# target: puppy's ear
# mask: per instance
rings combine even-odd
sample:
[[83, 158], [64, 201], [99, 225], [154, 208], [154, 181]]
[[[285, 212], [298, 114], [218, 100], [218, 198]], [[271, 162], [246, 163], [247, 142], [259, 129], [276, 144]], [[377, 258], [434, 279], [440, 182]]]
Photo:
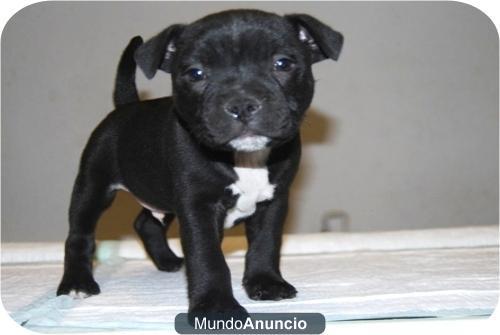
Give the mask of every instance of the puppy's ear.
[[185, 26], [177, 24], [179, 25], [173, 25], [167, 28], [140, 46], [136, 51], [134, 55], [135, 61], [142, 70], [148, 79], [153, 78], [159, 68], [160, 69], [170, 74], [172, 60], [176, 51], [175, 41], [182, 31]]
[[292, 23], [296, 31], [301, 42], [302, 42], [307, 46], [311, 53], [311, 58], [313, 63], [329, 58], [336, 60], [338, 59], [343, 43], [343, 35], [329, 27], [313, 17], [305, 14], [294, 14], [292, 15], [286, 15], [285, 19]]

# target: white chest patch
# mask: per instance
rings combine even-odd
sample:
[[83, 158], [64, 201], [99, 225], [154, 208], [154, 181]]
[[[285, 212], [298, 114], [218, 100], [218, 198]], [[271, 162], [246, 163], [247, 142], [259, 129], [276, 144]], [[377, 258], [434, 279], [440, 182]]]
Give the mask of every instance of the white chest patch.
[[[263, 167], [252, 166], [253, 164], [242, 164], [245, 166], [235, 166], [234, 169], [238, 177], [237, 181], [229, 186], [227, 187], [232, 190], [233, 195], [239, 195], [235, 206], [227, 211], [227, 213], [224, 224], [224, 228], [231, 228], [237, 220], [243, 218], [251, 216], [255, 212], [257, 203], [260, 202], [273, 199], [275, 185], [271, 185], [269, 182], [268, 170], [265, 164], [257, 164]], [[267, 160], [267, 152], [265, 157]]]

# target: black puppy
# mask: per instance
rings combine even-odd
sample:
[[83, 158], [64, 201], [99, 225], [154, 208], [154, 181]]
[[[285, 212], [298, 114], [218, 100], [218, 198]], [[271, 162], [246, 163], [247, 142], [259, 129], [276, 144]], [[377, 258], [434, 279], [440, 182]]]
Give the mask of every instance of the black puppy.
[[[69, 214], [70, 228], [65, 250], [65, 270], [57, 294], [98, 294], [100, 290], [92, 275], [92, 259], [95, 246], [94, 235], [96, 222], [101, 214], [110, 204], [117, 190], [124, 189], [132, 193], [144, 208], [136, 220], [135, 227], [156, 267], [165, 271], [177, 271], [183, 262], [169, 248], [165, 236], [168, 226], [176, 215], [179, 219], [183, 251], [186, 260], [190, 312], [210, 312], [245, 311], [233, 297], [229, 271], [220, 247], [224, 229], [244, 220], [249, 247], [247, 254], [243, 285], [251, 299], [275, 300], [295, 297], [296, 289], [282, 278], [279, 267], [282, 227], [287, 211], [289, 187], [296, 173], [300, 156], [299, 126], [313, 95], [314, 81], [310, 65], [324, 59], [338, 59], [343, 40], [342, 35], [310, 16], [301, 14], [281, 16], [254, 10], [233, 10], [210, 15], [189, 25], [172, 25], [142, 45], [140, 38], [132, 40], [120, 63], [114, 100], [119, 106], [94, 131], [83, 153], [72, 196]], [[154, 100], [138, 102], [134, 81], [135, 65], [129, 55], [138, 44], [134, 59], [149, 79], [160, 69], [172, 75], [173, 96]]]

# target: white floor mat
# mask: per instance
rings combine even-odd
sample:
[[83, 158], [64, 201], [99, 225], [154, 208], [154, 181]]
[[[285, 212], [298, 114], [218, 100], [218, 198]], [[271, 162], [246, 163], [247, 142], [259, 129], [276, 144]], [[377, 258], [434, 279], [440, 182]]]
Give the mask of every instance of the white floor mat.
[[[237, 299], [250, 312], [323, 312], [327, 321], [411, 317], [463, 317], [491, 314], [496, 306], [498, 297], [498, 238], [497, 227], [481, 227], [386, 233], [348, 234], [328, 233], [288, 237], [283, 249], [282, 275], [299, 290], [297, 298], [275, 302], [254, 301], [247, 298], [241, 285], [244, 261], [240, 251], [233, 252], [227, 259], [231, 270], [234, 292]], [[4, 307], [15, 320], [29, 329], [47, 332], [142, 329], [173, 329], [174, 315], [187, 310], [186, 278], [183, 271], [172, 273], [158, 272], [144, 254], [136, 241], [101, 243], [98, 253], [101, 259], [94, 272], [102, 291], [100, 295], [81, 300], [73, 300], [67, 296], [55, 297], [55, 290], [62, 274], [62, 256], [62, 244], [8, 244], [2, 245], [2, 300]], [[234, 246], [238, 239], [229, 238], [225, 249], [238, 250]], [[398, 244], [401, 236], [405, 237], [406, 245]], [[446, 236], [441, 243], [438, 235]], [[29, 261], [19, 263], [23, 257]]]

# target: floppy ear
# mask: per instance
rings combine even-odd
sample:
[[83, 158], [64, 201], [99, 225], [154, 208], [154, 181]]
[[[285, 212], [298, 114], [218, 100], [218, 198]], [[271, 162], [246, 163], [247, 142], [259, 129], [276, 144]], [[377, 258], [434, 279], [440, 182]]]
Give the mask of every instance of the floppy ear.
[[313, 63], [329, 58], [336, 60], [338, 59], [343, 43], [343, 35], [329, 27], [313, 17], [305, 14], [295, 14], [291, 15], [286, 15], [285, 19], [292, 23], [297, 33], [300, 40], [307, 46], [311, 53], [311, 58]]
[[179, 25], [173, 25], [167, 28], [140, 46], [136, 51], [134, 55], [135, 61], [142, 70], [148, 79], [153, 78], [159, 68], [167, 73], [171, 73], [171, 65], [173, 57], [176, 51], [175, 41], [182, 31], [185, 26], [177, 24]]

